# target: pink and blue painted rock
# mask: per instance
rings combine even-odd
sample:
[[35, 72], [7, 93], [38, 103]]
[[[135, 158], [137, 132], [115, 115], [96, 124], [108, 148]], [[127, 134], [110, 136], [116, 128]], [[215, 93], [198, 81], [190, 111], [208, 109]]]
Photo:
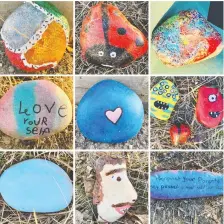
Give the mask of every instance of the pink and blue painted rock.
[[90, 88], [80, 101], [77, 112], [77, 123], [80, 130], [83, 135], [87, 138], [95, 142], [115, 143], [124, 142], [137, 135], [141, 128], [143, 123], [144, 117], [144, 112], [143, 105], [141, 100], [135, 92], [126, 86], [119, 82], [112, 80], [103, 80]]
[[151, 174], [151, 197], [157, 199], [177, 199], [190, 198], [207, 197], [223, 195], [223, 174], [220, 174], [207, 171], [187, 170], [169, 170], [165, 171], [161, 171], [155, 172]]
[[155, 51], [159, 59], [166, 65], [172, 67], [179, 67], [185, 65], [196, 63], [216, 56], [223, 50], [222, 41], [222, 37], [220, 33], [207, 21], [205, 17], [200, 14], [197, 10], [185, 10], [179, 12], [168, 19], [160, 25], [155, 28], [152, 34], [152, 47]]
[[60, 167], [54, 163], [43, 159], [30, 159], [16, 164], [5, 170], [0, 178], [0, 192], [3, 198], [8, 205], [13, 208], [19, 211], [26, 212], [38, 212], [42, 213], [57, 212], [66, 208], [70, 203], [72, 199], [73, 189], [72, 183], [69, 177], [65, 171]]
[[45, 80], [37, 80], [35, 81], [30, 81], [19, 84], [9, 90], [0, 100], [0, 130], [6, 134], [13, 137], [23, 139], [34, 139], [42, 137], [46, 137], [61, 131], [67, 127], [71, 121], [72, 117], [72, 106], [70, 101], [68, 97], [63, 90], [53, 83], [49, 81]]

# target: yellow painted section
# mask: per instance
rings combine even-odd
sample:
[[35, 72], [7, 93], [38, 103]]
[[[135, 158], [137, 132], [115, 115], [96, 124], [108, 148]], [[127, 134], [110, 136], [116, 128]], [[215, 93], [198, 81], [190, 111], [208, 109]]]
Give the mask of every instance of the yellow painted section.
[[29, 50], [25, 53], [25, 57], [28, 63], [30, 64], [37, 65], [41, 65], [45, 63], [54, 62], [59, 62], [62, 58], [65, 52], [66, 48], [66, 37], [63, 29], [61, 25], [54, 21], [48, 26], [48, 28], [47, 29], [42, 36], [42, 38]]

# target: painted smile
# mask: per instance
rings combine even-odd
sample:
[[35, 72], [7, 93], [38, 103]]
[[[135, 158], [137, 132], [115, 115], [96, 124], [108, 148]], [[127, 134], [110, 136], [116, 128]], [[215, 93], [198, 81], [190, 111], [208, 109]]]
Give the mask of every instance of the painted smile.
[[119, 214], [124, 215], [132, 205], [133, 204], [127, 203], [120, 203], [122, 204], [112, 205], [113, 209], [114, 207], [115, 209]]
[[166, 110], [168, 110], [169, 106], [167, 103], [160, 101], [155, 101], [154, 104], [155, 107], [159, 109]]
[[220, 114], [220, 112], [209, 112], [210, 117], [215, 118], [217, 118]]

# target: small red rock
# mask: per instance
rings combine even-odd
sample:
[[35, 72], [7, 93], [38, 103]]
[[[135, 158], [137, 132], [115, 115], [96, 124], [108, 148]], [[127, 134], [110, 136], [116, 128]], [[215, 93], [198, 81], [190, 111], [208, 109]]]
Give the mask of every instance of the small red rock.
[[191, 135], [191, 131], [189, 126], [186, 124], [174, 124], [176, 125], [172, 125], [170, 129], [170, 133], [172, 144], [176, 146], [179, 144], [185, 144], [190, 136]]

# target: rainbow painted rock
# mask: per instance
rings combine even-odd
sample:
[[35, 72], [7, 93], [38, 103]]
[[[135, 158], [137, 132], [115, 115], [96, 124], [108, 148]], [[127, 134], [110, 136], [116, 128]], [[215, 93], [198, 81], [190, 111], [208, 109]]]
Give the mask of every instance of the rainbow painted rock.
[[131, 138], [137, 135], [141, 128], [144, 120], [144, 110], [143, 105], [141, 100], [135, 92], [126, 86], [119, 82], [112, 80], [104, 80], [99, 82], [89, 89], [83, 97], [80, 102], [78, 106], [77, 115], [77, 123], [80, 130], [83, 135], [87, 138], [93, 141], [97, 142], [112, 143], [116, 143], [125, 142]]
[[68, 126], [71, 121], [72, 117], [72, 106], [70, 101], [68, 97], [63, 90], [53, 83], [49, 81], [43, 80], [39, 80], [35, 81], [28, 81], [11, 88], [0, 100], [0, 130], [6, 134], [13, 137], [23, 139], [34, 139], [42, 137], [46, 137], [61, 131]]
[[146, 53], [148, 49], [148, 42], [143, 33], [131, 24], [121, 12], [117, 7], [111, 4], [102, 3], [98, 3], [90, 9], [88, 14], [83, 21], [80, 37], [80, 43], [82, 50], [82, 57], [89, 62], [98, 65], [110, 67], [123, 67], [128, 65], [133, 61], [138, 59]]
[[10, 167], [4, 171], [0, 178], [0, 192], [5, 202], [11, 207], [19, 211], [26, 212], [38, 212], [42, 213], [57, 212], [66, 208], [71, 203], [73, 192], [73, 188], [72, 183], [69, 177], [65, 171], [55, 163], [42, 159], [29, 159], [14, 165]]
[[218, 126], [221, 122], [223, 118], [223, 96], [220, 92], [218, 88], [211, 86], [203, 86], [199, 88], [198, 93], [198, 97], [196, 107], [196, 117], [198, 121], [199, 122], [205, 126], [209, 128], [214, 128]]
[[174, 84], [171, 81], [167, 80], [162, 80], [154, 86], [151, 90], [151, 97], [150, 102], [151, 116], [163, 120], [167, 120], [169, 119], [174, 108], [176, 104], [179, 99], [179, 95], [178, 90]]
[[125, 215], [130, 207], [132, 207], [134, 203], [137, 199], [137, 193], [134, 188], [129, 179], [128, 180], [126, 160], [125, 159], [108, 157], [101, 157], [96, 160], [96, 180], [93, 192], [93, 204], [97, 205], [97, 221], [107, 223], [116, 221]]
[[182, 199], [187, 198], [210, 197], [223, 195], [223, 174], [220, 174], [207, 171], [189, 170], [168, 170], [162, 171], [155, 172], [151, 174], [150, 182], [151, 186], [151, 197], [157, 199]]
[[152, 47], [155, 51], [161, 61], [168, 66], [175, 67], [179, 67], [185, 65], [196, 63], [208, 59], [217, 55], [222, 51], [222, 38], [220, 34], [215, 29], [198, 11], [194, 10], [188, 10], [184, 11], [181, 11], [167, 20], [161, 25], [155, 28], [152, 34]]
[[4, 42], [6, 54], [13, 65], [22, 70], [29, 72], [37, 71], [55, 67], [62, 58], [65, 52], [69, 37], [69, 26], [66, 19], [55, 6], [47, 2], [36, 1], [38, 2], [26, 2], [15, 10], [6, 20], [3, 25], [1, 32], [1, 36]]
[[185, 144], [190, 136], [191, 135], [191, 131], [189, 126], [186, 124], [174, 124], [176, 125], [172, 125], [170, 129], [170, 135], [172, 144], [176, 146], [180, 144]]

